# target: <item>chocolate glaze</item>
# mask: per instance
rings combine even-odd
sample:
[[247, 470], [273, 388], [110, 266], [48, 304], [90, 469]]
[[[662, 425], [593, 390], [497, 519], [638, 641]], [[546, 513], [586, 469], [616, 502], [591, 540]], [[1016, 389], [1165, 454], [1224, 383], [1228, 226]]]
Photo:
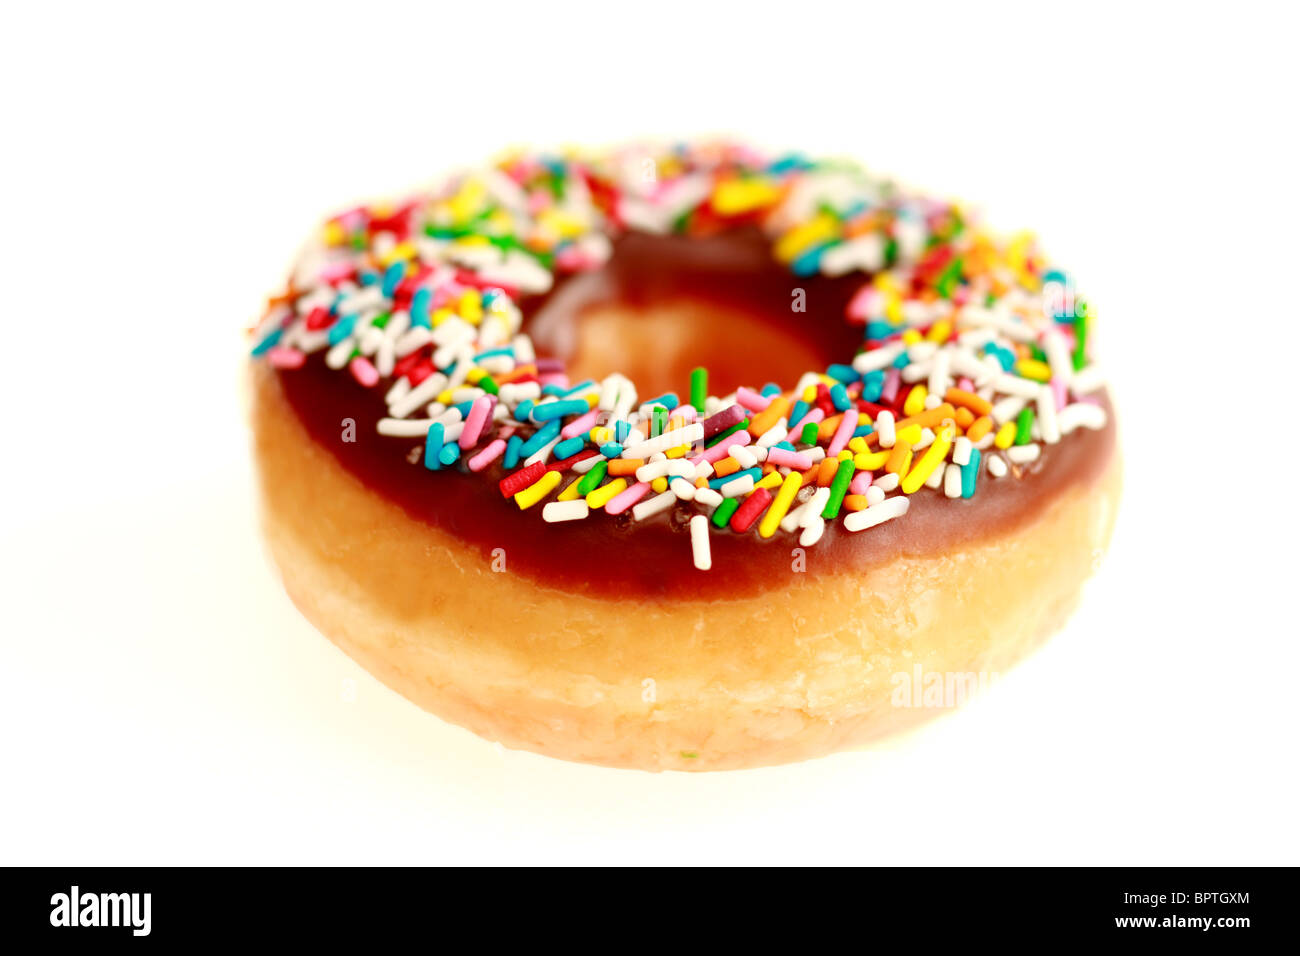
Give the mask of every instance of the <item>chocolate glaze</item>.
[[[382, 388], [364, 389], [345, 373], [330, 371], [317, 353], [302, 369], [276, 372], [283, 395], [311, 437], [329, 450], [347, 471], [418, 520], [448, 531], [490, 561], [492, 549], [504, 547], [510, 573], [526, 575], [541, 585], [614, 600], [625, 594], [686, 598], [740, 597], [768, 589], [790, 571], [795, 538], [782, 532], [765, 541], [755, 533], [712, 532], [713, 571], [694, 569], [686, 524], [693, 511], [683, 504], [642, 522], [634, 522], [630, 510], [617, 517], [597, 513], [582, 521], [545, 524], [538, 508], [524, 514], [498, 491], [499, 461], [477, 475], [448, 468], [432, 473], [419, 464], [422, 442], [377, 435], [374, 425], [386, 412]], [[526, 326], [541, 353], [567, 358], [574, 346], [573, 327], [601, 305], [614, 302], [637, 308], [676, 299], [693, 300], [800, 339], [825, 364], [850, 361], [862, 334], [843, 319], [845, 304], [862, 282], [862, 276], [797, 278], [770, 257], [768, 241], [754, 230], [703, 239], [632, 234], [617, 240], [612, 261], [602, 270], [562, 280], [548, 296], [522, 301]], [[807, 574], [886, 564], [898, 557], [931, 555], [1032, 521], [1058, 494], [1103, 472], [1115, 446], [1115, 428], [1108, 398], [1102, 395], [1109, 421], [1102, 431], [1079, 430], [1044, 451], [1036, 463], [1000, 480], [983, 473], [973, 499], [949, 499], [927, 487], [912, 496], [907, 515], [860, 533], [846, 532], [839, 521], [829, 522], [820, 543], [806, 551]], [[759, 373], [742, 374], [732, 355], [735, 336], [730, 336], [726, 353], [691, 357], [691, 362], [710, 366], [710, 392], [723, 395], [739, 384], [757, 385], [786, 369], [778, 355], [747, 356]], [[805, 289], [807, 312], [791, 311], [792, 290]], [[342, 420], [355, 419], [355, 442], [342, 442]], [[806, 367], [801, 365], [778, 380], [787, 388]], [[643, 398], [655, 395], [637, 380]]]

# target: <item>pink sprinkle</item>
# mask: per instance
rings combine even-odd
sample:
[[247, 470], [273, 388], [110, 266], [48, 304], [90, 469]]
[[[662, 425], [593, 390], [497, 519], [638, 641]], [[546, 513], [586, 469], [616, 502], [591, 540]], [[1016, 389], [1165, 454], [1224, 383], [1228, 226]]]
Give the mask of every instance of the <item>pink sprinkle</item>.
[[974, 392], [975, 390], [972, 380], [967, 377], [963, 377], [958, 380], [958, 388], [965, 391]]
[[323, 267], [319, 274], [320, 281], [327, 283], [333, 283], [349, 277], [354, 273], [354, 265], [345, 259]]
[[1059, 378], [1055, 378], [1051, 383], [1053, 393], [1057, 410], [1063, 409], [1067, 403], [1067, 390], [1064, 381]]
[[869, 471], [858, 471], [851, 480], [848, 493], [856, 495], [864, 494], [872, 482], [872, 473]]
[[608, 502], [605, 509], [610, 515], [617, 515], [629, 508], [644, 496], [650, 488], [649, 482], [636, 482], [617, 495]]
[[811, 457], [805, 454], [792, 452], [786, 449], [772, 447], [768, 449], [766, 461], [777, 466], [784, 466], [801, 471], [811, 468], [813, 464]]
[[815, 424], [821, 422], [824, 418], [824, 412], [819, 408], [813, 408], [792, 428], [786, 437], [786, 441], [795, 441], [802, 431], [803, 427], [807, 424]]
[[499, 438], [494, 440], [478, 454], [469, 459], [468, 466], [472, 472], [479, 472], [502, 454], [506, 447], [506, 442]]
[[729, 456], [728, 448], [737, 442], [722, 441], [709, 448], [706, 448], [696, 459], [692, 459], [693, 462], [703, 461], [714, 463]]
[[745, 387], [737, 389], [736, 398], [737, 403], [750, 411], [759, 412], [765, 410], [771, 403], [771, 399]]
[[488, 395], [483, 395], [474, 401], [466, 418], [464, 426], [458, 443], [462, 449], [469, 449], [476, 444], [482, 432], [483, 426], [491, 412], [494, 399]]
[[827, 457], [837, 456], [847, 445], [857, 427], [858, 417], [857, 411], [852, 409], [843, 415], [841, 420], [827, 449]]
[[847, 307], [847, 317], [851, 320], [865, 323], [870, 316], [876, 311], [877, 297], [877, 292], [871, 285], [865, 285], [851, 300]]
[[373, 387], [379, 380], [379, 375], [373, 364], [366, 358], [358, 356], [349, 363], [349, 369], [356, 381], [364, 387]]
[[283, 346], [276, 346], [267, 353], [268, 360], [274, 368], [293, 369], [301, 367], [304, 363], [306, 357], [304, 353], [294, 348]]
[[552, 384], [567, 388], [568, 382], [568, 376], [562, 373], [550, 373], [537, 376], [539, 383], [543, 386]]
[[882, 388], [881, 398], [884, 403], [891, 404], [895, 401], [901, 381], [901, 371], [897, 368], [891, 367], [886, 374], [884, 384]]
[[572, 438], [585, 433], [598, 423], [599, 409], [594, 409], [576, 419], [561, 430], [561, 437], [565, 439]]

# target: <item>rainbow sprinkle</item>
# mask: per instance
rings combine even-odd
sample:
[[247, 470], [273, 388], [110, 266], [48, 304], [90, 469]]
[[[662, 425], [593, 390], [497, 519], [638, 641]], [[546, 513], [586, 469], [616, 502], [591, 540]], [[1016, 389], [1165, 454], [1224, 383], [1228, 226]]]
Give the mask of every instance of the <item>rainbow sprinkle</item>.
[[[711, 569], [710, 534], [797, 535], [800, 546], [814, 546], [833, 522], [854, 533], [906, 514], [910, 496], [929, 489], [953, 499], [976, 496], [981, 469], [995, 480], [1020, 471], [1077, 428], [1104, 428], [1107, 413], [1095, 396], [1105, 382], [1089, 356], [1090, 311], [1063, 273], [1048, 268], [1029, 236], [1002, 241], [981, 230], [960, 207], [910, 194], [849, 164], [815, 162], [796, 156], [768, 159], [733, 143], [656, 148], [637, 146], [591, 155], [513, 155], [400, 203], [354, 208], [330, 219], [254, 332], [252, 353], [281, 369], [298, 369], [313, 352], [366, 388], [383, 388], [389, 414], [377, 424], [380, 434], [425, 440], [418, 468], [482, 471], [499, 462], [501, 494], [526, 512], [547, 499], [539, 514], [546, 523], [588, 520], [596, 510], [644, 521], [679, 505], [690, 509], [689, 549], [696, 568]], [[536, 357], [516, 303], [521, 296], [548, 292], [558, 275], [598, 269], [611, 257], [611, 237], [627, 230], [701, 235], [739, 224], [759, 223], [772, 238], [774, 255], [797, 276], [863, 274], [863, 284], [844, 316], [864, 329], [861, 349], [826, 369], [809, 371], [789, 390], [771, 385], [711, 396], [705, 367], [694, 371], [682, 400], [671, 394], [640, 401], [635, 384], [617, 373], [600, 381], [570, 382], [559, 362]]]

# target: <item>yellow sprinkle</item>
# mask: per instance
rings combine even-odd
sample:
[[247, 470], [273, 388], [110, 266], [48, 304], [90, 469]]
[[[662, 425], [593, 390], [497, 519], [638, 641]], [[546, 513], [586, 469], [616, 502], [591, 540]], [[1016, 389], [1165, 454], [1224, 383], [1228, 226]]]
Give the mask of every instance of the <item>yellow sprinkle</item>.
[[798, 472], [791, 472], [784, 480], [772, 503], [759, 524], [759, 535], [764, 538], [770, 538], [775, 532], [788, 510], [802, 484], [802, 474]]
[[994, 443], [997, 448], [1002, 449], [1010, 448], [1015, 439], [1017, 431], [1017, 426], [1015, 421], [1005, 423], [999, 430], [996, 435]]
[[452, 404], [453, 395], [453, 391], [449, 389], [445, 389], [436, 396], [435, 401], [445, 406]]
[[627, 488], [627, 481], [622, 478], [619, 478], [593, 490], [586, 495], [588, 506], [593, 509], [603, 508], [611, 499]]
[[566, 501], [575, 500], [580, 497], [578, 493], [578, 486], [583, 476], [578, 476], [567, 485], [557, 496], [557, 501]]
[[883, 451], [860, 453], [854, 456], [855, 469], [861, 471], [875, 471], [884, 467], [891, 453], [888, 449]]
[[673, 459], [677, 459], [681, 458], [688, 453], [690, 449], [690, 445], [681, 445], [666, 450], [664, 454], [666, 458]]
[[613, 432], [611, 428], [604, 426], [597, 426], [591, 430], [591, 437], [594, 442], [598, 444], [603, 444], [612, 440]]
[[483, 314], [480, 295], [477, 290], [467, 289], [461, 296], [458, 302], [457, 312], [470, 324], [478, 324], [481, 320]]
[[436, 310], [430, 315], [430, 323], [433, 328], [437, 328], [442, 323], [454, 316], [455, 314], [451, 309], [444, 307]]
[[779, 472], [772, 470], [755, 483], [755, 488], [774, 488], [782, 484], [782, 477]]
[[852, 452], [846, 449], [839, 452], [837, 456], [837, 461], [851, 460], [854, 456]]
[[470, 384], [477, 384], [487, 374], [482, 368], [475, 366], [468, 371], [466, 377], [466, 381]]
[[816, 401], [817, 393], [816, 385], [808, 385], [805, 389], [801, 397], [804, 402], [808, 404], [812, 404]]
[[559, 484], [562, 474], [558, 471], [548, 471], [530, 486], [516, 493], [514, 499], [522, 511], [537, 503]]
[[326, 245], [331, 246], [343, 245], [347, 239], [346, 234], [341, 224], [336, 221], [331, 221], [325, 224], [323, 235], [323, 240]]
[[921, 487], [939, 465], [945, 460], [949, 450], [953, 433], [952, 428], [943, 428], [930, 445], [900, 483], [900, 487], [904, 494], [913, 494]]
[[654, 492], [658, 493], [662, 493], [668, 489], [668, 479], [662, 476], [653, 479], [651, 482], [651, 487]]
[[925, 402], [928, 394], [928, 390], [924, 384], [916, 384], [909, 393], [904, 404], [904, 415], [909, 417], [920, 414], [925, 408]]
[[914, 345], [919, 343], [923, 340], [921, 334], [918, 330], [910, 328], [903, 332], [901, 337], [903, 342], [907, 345]]
[[856, 454], [863, 454], [869, 450], [864, 437], [857, 436], [850, 439], [847, 447]]
[[712, 198], [712, 205], [715, 211], [724, 216], [740, 215], [774, 204], [781, 196], [780, 190], [770, 182], [760, 179], [731, 179], [718, 184]]
[[480, 181], [472, 179], [465, 183], [457, 193], [448, 201], [448, 207], [454, 220], [458, 224], [462, 224], [472, 218], [481, 206], [486, 196], [486, 189]]
[[896, 440], [902, 440], [914, 445], [920, 442], [922, 435], [922, 426], [914, 424], [896, 430]]
[[839, 229], [839, 224], [836, 218], [828, 214], [822, 213], [783, 234], [774, 246], [774, 256], [780, 261], [788, 263], [798, 258], [799, 254], [811, 247], [834, 237]]
[[1022, 377], [1041, 382], [1048, 382], [1051, 378], [1051, 368], [1045, 363], [1031, 358], [1024, 358], [1017, 361], [1016, 370]]
[[952, 330], [952, 322], [948, 319], [943, 319], [934, 323], [927, 336], [929, 341], [942, 343], [946, 341], [950, 335]]

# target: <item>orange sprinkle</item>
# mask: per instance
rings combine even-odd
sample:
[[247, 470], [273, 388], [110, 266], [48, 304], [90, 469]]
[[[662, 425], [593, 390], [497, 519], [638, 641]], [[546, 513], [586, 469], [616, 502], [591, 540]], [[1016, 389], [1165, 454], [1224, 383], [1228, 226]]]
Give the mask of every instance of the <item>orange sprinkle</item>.
[[955, 420], [958, 426], [964, 429], [969, 428], [971, 424], [975, 421], [975, 414], [968, 408], [959, 406], [956, 410]]
[[805, 487], [816, 480], [820, 471], [819, 465], [815, 465], [802, 473], [802, 478], [801, 487]]
[[607, 474], [614, 476], [624, 476], [634, 474], [638, 468], [645, 464], [645, 459], [614, 459], [609, 462], [607, 469]]
[[989, 415], [983, 415], [968, 427], [966, 436], [973, 442], [978, 442], [990, 431], [993, 425], [993, 421]]
[[734, 458], [729, 456], [714, 463], [714, 477], [724, 477], [740, 470], [739, 462]]
[[992, 403], [976, 394], [953, 386], [947, 390], [944, 397], [946, 401], [954, 405], [966, 408], [978, 415], [989, 415], [992, 409]]
[[783, 395], [777, 395], [772, 401], [768, 408], [752, 417], [747, 431], [756, 438], [761, 436], [771, 429], [790, 407], [790, 400]]
[[867, 498], [863, 495], [847, 495], [843, 500], [843, 507], [847, 510], [853, 512], [865, 510], [868, 506]]
[[901, 476], [909, 470], [912, 456], [912, 445], [904, 440], [900, 440], [896, 443], [886, 464], [886, 471]]
[[[896, 432], [910, 425], [917, 425], [923, 427], [933, 427], [941, 424], [950, 419], [956, 421], [956, 411], [952, 405], [946, 402], [935, 408], [921, 412], [915, 415], [898, 420], [895, 425]], [[873, 446], [879, 442], [879, 432], [873, 432], [864, 437], [869, 447]]]
[[820, 487], [826, 487], [830, 485], [839, 467], [839, 463], [837, 459], [833, 458], [827, 458], [820, 461], [817, 482]]
[[828, 419], [824, 419], [818, 426], [818, 441], [826, 441], [832, 437], [838, 428], [843, 418], [843, 413]]

